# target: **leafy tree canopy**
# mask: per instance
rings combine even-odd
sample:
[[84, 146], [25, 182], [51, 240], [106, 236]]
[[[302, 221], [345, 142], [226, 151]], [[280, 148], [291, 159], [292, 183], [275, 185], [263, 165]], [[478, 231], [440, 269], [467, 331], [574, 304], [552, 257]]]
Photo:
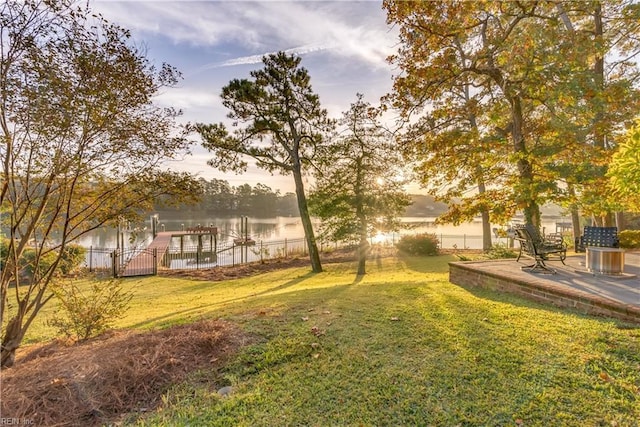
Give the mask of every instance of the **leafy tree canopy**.
[[366, 251], [368, 247], [368, 238], [376, 231], [391, 231], [399, 228], [399, 217], [410, 203], [410, 198], [402, 188], [406, 181], [403, 177], [402, 158], [394, 144], [393, 135], [381, 125], [379, 120], [380, 110], [373, 108], [363, 100], [363, 95], [358, 94], [357, 100], [343, 116], [339, 123], [342, 132], [316, 156], [317, 167], [315, 189], [310, 199], [313, 213], [323, 219], [323, 230], [334, 240], [344, 240], [358, 242], [360, 247], [358, 274], [365, 274]]
[[396, 54], [389, 59], [401, 69], [394, 81], [394, 91], [387, 99], [410, 125], [402, 140], [409, 159], [416, 162], [419, 176], [432, 193], [446, 199], [465, 198], [448, 216], [454, 222], [488, 208], [494, 219], [507, 219], [517, 210], [522, 210], [529, 222], [539, 223], [539, 205], [551, 201], [585, 207], [594, 203], [595, 190], [601, 206], [609, 203], [602, 181], [611, 152], [622, 130], [637, 111], [639, 99], [637, 58], [640, 51], [640, 14], [636, 3], [629, 1], [577, 2], [412, 2], [385, 0], [388, 22], [399, 26], [401, 43]]
[[[10, 365], [27, 328], [42, 307], [53, 295], [47, 287], [57, 275], [60, 257], [68, 243], [93, 229], [125, 218], [133, 220], [162, 194], [171, 194], [176, 202], [191, 198], [198, 190], [198, 183], [189, 174], [175, 174], [159, 169], [163, 161], [185, 151], [189, 144], [174, 122], [180, 111], [156, 106], [152, 101], [159, 89], [177, 82], [181, 75], [170, 65], [154, 66], [130, 43], [128, 31], [112, 24], [83, 7], [68, 1], [5, 1], [0, 6], [0, 31], [2, 59], [0, 63], [0, 115], [2, 180], [0, 195], [3, 228], [8, 233], [9, 245], [0, 278], [0, 322], [2, 326], [2, 366]], [[51, 253], [57, 254], [47, 269], [37, 271], [28, 283], [21, 283], [21, 266], [19, 261], [27, 247], [34, 252], [34, 266]], [[28, 291], [13, 293], [16, 301], [9, 307], [9, 284], [28, 286]]]
[[636, 125], [629, 130], [627, 134], [627, 138], [618, 148], [613, 156], [611, 164], [608, 170], [608, 176], [610, 179], [610, 186], [621, 204], [633, 212], [640, 212], [640, 120], [636, 120]]

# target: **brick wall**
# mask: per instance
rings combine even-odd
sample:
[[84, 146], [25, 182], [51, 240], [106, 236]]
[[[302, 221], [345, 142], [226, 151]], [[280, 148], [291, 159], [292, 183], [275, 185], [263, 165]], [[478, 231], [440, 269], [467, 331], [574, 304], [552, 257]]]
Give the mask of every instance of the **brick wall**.
[[640, 309], [634, 306], [616, 303], [599, 297], [541, 280], [524, 281], [516, 278], [498, 275], [494, 273], [473, 269], [473, 263], [453, 262], [449, 264], [449, 279], [451, 283], [465, 287], [487, 289], [514, 294], [527, 299], [560, 307], [568, 307], [589, 314], [616, 318], [640, 324]]

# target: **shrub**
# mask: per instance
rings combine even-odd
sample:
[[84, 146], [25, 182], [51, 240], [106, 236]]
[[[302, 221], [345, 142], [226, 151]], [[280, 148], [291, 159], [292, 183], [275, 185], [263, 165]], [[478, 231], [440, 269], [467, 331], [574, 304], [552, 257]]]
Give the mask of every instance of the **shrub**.
[[[48, 271], [57, 258], [57, 254], [52, 251], [41, 253], [43, 252], [37, 253], [39, 252], [32, 248], [26, 248], [23, 252], [19, 260], [21, 274], [31, 279], [32, 279], [36, 276], [40, 277]], [[38, 255], [40, 255], [38, 259]]]
[[619, 233], [619, 243], [621, 248], [640, 248], [640, 230], [624, 230]]
[[503, 244], [496, 244], [491, 247], [491, 249], [485, 254], [485, 258], [490, 259], [495, 259], [516, 258], [518, 254], [512, 249]]
[[[54, 251], [50, 251], [46, 250], [40, 253], [40, 258], [36, 261], [39, 252], [35, 248], [28, 247], [23, 252], [19, 260], [19, 265], [22, 277], [33, 278], [37, 272], [40, 275], [44, 274], [56, 260], [58, 254]], [[59, 271], [64, 274], [68, 274], [78, 267], [85, 260], [86, 250], [84, 247], [77, 245], [67, 245], [63, 251], [58, 264]], [[0, 241], [0, 269], [4, 268], [8, 254], [9, 239], [3, 238]]]
[[402, 236], [398, 243], [396, 245], [399, 251], [412, 255], [437, 255], [439, 252], [439, 241], [436, 235], [431, 233], [423, 233], [421, 234]]
[[10, 240], [4, 236], [0, 236], [0, 271], [4, 269], [6, 264], [7, 259], [9, 254], [9, 246]]
[[90, 290], [84, 294], [74, 281], [68, 281], [52, 287], [53, 291], [60, 303], [60, 308], [53, 318], [48, 322], [50, 326], [56, 327], [61, 334], [77, 340], [84, 340], [100, 334], [112, 326], [113, 321], [123, 317], [133, 296], [132, 292], [123, 290], [121, 280], [114, 279], [106, 281], [93, 281]]
[[62, 273], [66, 275], [72, 272], [82, 264], [85, 260], [86, 252], [86, 248], [76, 244], [66, 245], [62, 252], [59, 267]]

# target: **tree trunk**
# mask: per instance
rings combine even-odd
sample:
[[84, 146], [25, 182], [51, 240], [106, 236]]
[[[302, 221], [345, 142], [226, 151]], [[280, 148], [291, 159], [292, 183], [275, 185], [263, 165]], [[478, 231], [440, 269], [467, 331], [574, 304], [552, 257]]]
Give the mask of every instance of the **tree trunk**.
[[624, 216], [624, 212], [616, 212], [615, 215], [615, 224], [618, 228], [618, 232], [623, 231], [626, 229], [625, 219]]
[[[9, 320], [1, 338], [0, 363], [0, 367], [9, 367], [13, 365], [15, 358], [15, 352], [20, 347], [27, 330], [43, 306], [53, 297], [53, 292], [44, 298], [46, 287], [41, 287], [35, 292], [33, 282], [25, 293], [30, 294], [36, 294], [33, 298], [24, 298], [17, 301], [17, 313]], [[43, 279], [47, 284], [51, 279], [51, 277]], [[19, 286], [19, 282], [16, 282], [16, 286]]]
[[359, 246], [358, 251], [358, 260], [357, 275], [366, 275], [366, 259], [368, 254], [369, 246], [367, 239], [366, 232], [363, 237], [361, 233]]
[[483, 252], [489, 252], [492, 247], [492, 235], [491, 226], [489, 218], [489, 213], [486, 209], [481, 212], [482, 225], [483, 247]]
[[533, 173], [531, 163], [526, 157], [527, 151], [523, 131], [523, 126], [524, 120], [520, 98], [514, 96], [509, 98], [511, 106], [512, 122], [512, 135], [514, 151], [520, 155], [517, 164], [519, 175], [519, 190], [520, 194], [516, 195], [517, 200], [523, 207], [523, 211], [526, 222], [540, 228], [541, 216], [539, 207], [535, 199], [536, 194], [533, 193]]
[[15, 352], [20, 346], [24, 335], [24, 331], [21, 327], [22, 319], [19, 312], [15, 317], [11, 318], [8, 323], [3, 337], [2, 338], [2, 346], [0, 352], [0, 368], [5, 368], [12, 367], [15, 361]]
[[577, 209], [571, 209], [571, 218], [573, 234], [574, 244], [574, 249], [576, 250], [578, 249], [580, 237], [582, 233], [580, 222], [580, 217], [579, 213]]
[[[599, 96], [595, 99], [603, 101], [593, 103], [591, 107], [595, 110], [594, 121], [594, 142], [596, 146], [606, 150], [605, 115], [606, 103], [604, 99], [603, 93], [605, 89], [605, 63], [604, 56], [596, 51], [595, 60], [593, 66], [594, 79], [598, 88]], [[603, 36], [603, 26], [602, 11], [600, 2], [595, 2], [593, 11], [594, 29], [594, 37], [598, 48], [602, 47], [604, 43]], [[616, 216], [614, 212], [607, 212], [602, 218], [603, 226], [615, 226]]]
[[603, 226], [611, 227], [616, 226], [616, 221], [617, 217], [615, 212], [607, 212], [603, 217], [602, 216]]
[[[574, 245], [574, 249], [577, 253], [580, 237], [582, 233], [580, 221], [580, 214], [578, 208], [572, 203], [570, 210], [573, 238]], [[576, 200], [575, 186], [569, 182], [568, 187], [568, 192], [572, 199]]]
[[362, 275], [366, 274], [366, 259], [368, 254], [369, 248], [368, 236], [367, 227], [367, 222], [366, 217], [364, 213], [364, 208], [362, 202], [362, 198], [360, 195], [356, 195], [357, 201], [356, 211], [356, 215], [359, 221], [359, 229], [360, 239], [358, 251], [358, 262], [357, 275]]
[[[482, 230], [483, 252], [489, 252], [492, 247], [492, 233], [491, 229], [489, 212], [487, 209], [483, 208], [481, 212], [482, 226]], [[477, 173], [478, 191], [481, 195], [485, 193], [486, 189], [484, 181], [482, 178], [482, 169], [479, 167], [477, 167], [476, 172]]]
[[311, 220], [304, 188], [301, 171], [298, 164], [298, 167], [294, 167], [293, 172], [296, 193], [299, 212], [305, 235], [307, 245], [309, 252], [310, 260], [313, 272], [317, 273], [322, 272], [322, 267]]
[[[492, 234], [490, 222], [490, 217], [488, 209], [483, 208], [481, 212], [482, 224], [482, 230], [483, 252], [490, 252], [492, 245]], [[486, 187], [483, 175], [483, 171], [482, 167], [478, 165], [475, 170], [478, 192], [482, 196], [486, 191]], [[477, 131], [478, 129], [476, 117], [474, 114], [469, 114], [469, 120], [472, 128]], [[465, 85], [464, 93], [466, 102], [470, 102], [469, 90], [469, 86]]]

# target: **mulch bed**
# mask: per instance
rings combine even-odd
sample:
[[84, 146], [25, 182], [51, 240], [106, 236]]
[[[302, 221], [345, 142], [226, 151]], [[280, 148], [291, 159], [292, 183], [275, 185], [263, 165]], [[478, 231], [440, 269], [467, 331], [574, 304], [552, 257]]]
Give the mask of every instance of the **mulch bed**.
[[249, 340], [238, 328], [227, 322], [209, 320], [153, 332], [114, 331], [83, 343], [68, 345], [56, 341], [31, 351], [19, 359], [13, 368], [5, 369], [0, 373], [2, 392], [1, 411], [3, 419], [17, 419], [25, 425], [46, 426], [91, 426], [111, 423], [132, 412], [146, 412], [158, 406], [162, 395], [170, 385], [183, 381], [189, 373], [205, 368], [209, 370], [222, 367], [226, 360]]
[[[166, 277], [177, 277], [197, 280], [216, 281], [221, 281], [246, 277], [272, 271], [295, 267], [310, 267], [310, 261], [308, 256], [306, 257], [296, 257], [269, 259], [262, 262], [256, 262], [234, 266], [226, 266], [197, 270], [193, 269], [175, 270], [159, 270], [158, 275]], [[324, 263], [335, 263], [353, 261], [355, 260], [355, 251], [339, 249], [334, 251], [321, 253], [321, 261]]]

